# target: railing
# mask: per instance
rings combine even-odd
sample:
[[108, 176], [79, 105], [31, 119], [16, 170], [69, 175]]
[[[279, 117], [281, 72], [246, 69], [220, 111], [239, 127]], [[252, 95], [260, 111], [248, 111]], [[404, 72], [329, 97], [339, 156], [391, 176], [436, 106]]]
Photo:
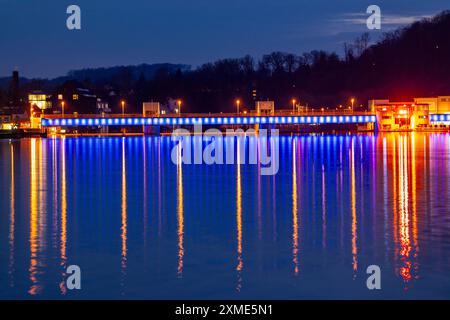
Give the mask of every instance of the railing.
[[337, 116], [350, 115], [359, 116], [376, 115], [372, 112], [355, 112], [350, 110], [340, 111], [327, 110], [321, 111], [293, 112], [288, 110], [277, 110], [273, 113], [264, 114], [266, 113], [257, 114], [255, 110], [251, 112], [236, 114], [238, 113], [193, 113], [171, 114], [165, 114], [149, 116], [144, 116], [141, 114], [89, 114], [63, 114], [47, 114], [41, 115], [41, 118], [48, 119], [72, 119], [81, 118], [79, 119], [88, 118], [140, 118], [155, 118], [159, 117], [164, 118], [195, 118], [218, 117], [231, 117], [241, 116], [239, 117], [272, 116]]

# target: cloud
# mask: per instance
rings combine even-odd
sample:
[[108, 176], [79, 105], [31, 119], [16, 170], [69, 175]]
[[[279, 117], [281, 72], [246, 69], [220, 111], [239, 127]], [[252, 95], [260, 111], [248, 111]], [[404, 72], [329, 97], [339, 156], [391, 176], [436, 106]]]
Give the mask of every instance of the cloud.
[[[317, 36], [327, 36], [327, 37], [343, 35], [358, 34], [362, 32], [368, 31], [367, 26], [367, 20], [370, 15], [364, 12], [359, 13], [345, 13], [337, 17], [330, 18], [319, 28], [313, 33]], [[405, 26], [424, 19], [432, 18], [433, 14], [417, 14], [407, 15], [385, 14], [382, 11], [381, 20], [381, 30], [372, 30], [372, 33], [377, 33], [389, 31], [398, 27]]]
[[[381, 19], [382, 25], [387, 26], [394, 27], [411, 24], [417, 21], [430, 18], [434, 15], [406, 15], [384, 14], [382, 12]], [[369, 14], [363, 13], [348, 13], [339, 18], [334, 20], [334, 22], [343, 23], [350, 25], [366, 25], [367, 18], [369, 17]]]

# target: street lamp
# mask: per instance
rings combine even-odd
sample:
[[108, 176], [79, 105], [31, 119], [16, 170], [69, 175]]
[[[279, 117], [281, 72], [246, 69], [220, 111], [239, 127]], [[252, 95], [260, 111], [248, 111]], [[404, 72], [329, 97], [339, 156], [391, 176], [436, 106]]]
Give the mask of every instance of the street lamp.
[[179, 98], [179, 100], [177, 100], [178, 110], [177, 111], [180, 117], [181, 115], [181, 108], [182, 102]]
[[351, 98], [352, 109], [352, 113], [354, 110], [354, 106], [355, 98]]
[[292, 99], [292, 112], [295, 113], [295, 105], [297, 101], [295, 100], [297, 99]]
[[61, 102], [62, 112], [62, 117], [64, 117], [64, 111], [65, 101], [63, 101]]
[[241, 101], [238, 99], [236, 101], [237, 111], [238, 116], [239, 114], [239, 109]]
[[122, 114], [123, 117], [124, 115], [125, 101], [123, 100], [121, 100]]

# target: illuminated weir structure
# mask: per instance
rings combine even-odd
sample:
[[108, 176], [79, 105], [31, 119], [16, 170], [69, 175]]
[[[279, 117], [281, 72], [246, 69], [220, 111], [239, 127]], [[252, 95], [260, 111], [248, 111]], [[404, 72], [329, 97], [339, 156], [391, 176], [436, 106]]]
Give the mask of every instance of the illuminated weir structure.
[[215, 127], [250, 126], [255, 126], [256, 129], [273, 126], [314, 125], [333, 125], [345, 124], [366, 125], [376, 123], [376, 115], [363, 112], [359, 113], [344, 114], [317, 112], [298, 115], [246, 115], [220, 114], [216, 115], [188, 114], [172, 116], [164, 116], [144, 117], [140, 115], [132, 115], [101, 117], [97, 115], [79, 115], [76, 117], [64, 117], [44, 116], [41, 120], [41, 126], [43, 129], [50, 128], [61, 128], [92, 127], [124, 127], [143, 126], [145, 132], [145, 128], [159, 129], [160, 127], [181, 126], [193, 126], [198, 125]]
[[312, 128], [316, 126], [321, 128], [336, 129], [343, 128], [361, 131], [443, 131], [450, 131], [450, 113], [433, 114], [426, 110], [418, 109], [419, 105], [405, 105], [397, 106], [384, 104], [372, 112], [329, 112], [283, 113], [264, 115], [256, 114], [191, 114], [157, 115], [144, 116], [139, 114], [109, 115], [67, 115], [63, 117], [59, 115], [44, 115], [40, 120], [40, 128], [47, 133], [57, 133], [78, 132], [78, 130], [89, 130], [103, 134], [108, 133], [109, 128], [123, 128], [125, 133], [125, 128], [142, 127], [144, 134], [150, 134], [159, 135], [161, 128], [187, 127], [198, 126], [223, 128], [254, 127], [257, 132], [261, 129], [280, 128], [278, 129], [295, 132], [299, 128]]
[[181, 100], [177, 100], [177, 107], [174, 114], [166, 114], [168, 110], [162, 110], [158, 102], [143, 102], [142, 114], [123, 114], [65, 115], [41, 115], [39, 127], [46, 133], [63, 133], [72, 132], [77, 134], [79, 129], [82, 133], [87, 131], [108, 134], [109, 128], [121, 128], [124, 135], [128, 128], [136, 133], [136, 127], [142, 127], [143, 133], [159, 135], [161, 128], [188, 127], [195, 126], [216, 127], [224, 129], [240, 127], [254, 127], [257, 133], [260, 129], [278, 128], [282, 131], [294, 132], [298, 130], [312, 131], [316, 125], [319, 131], [327, 130], [350, 129], [361, 131], [450, 131], [450, 96], [432, 98], [417, 98], [412, 102], [408, 103], [392, 102], [388, 100], [369, 100], [370, 112], [356, 112], [352, 109], [348, 110], [330, 111], [323, 108], [319, 111], [303, 109], [293, 101], [292, 111], [286, 109], [276, 110], [274, 101], [256, 101], [255, 110], [239, 112], [240, 100], [236, 100], [238, 113], [198, 114], [181, 113]]

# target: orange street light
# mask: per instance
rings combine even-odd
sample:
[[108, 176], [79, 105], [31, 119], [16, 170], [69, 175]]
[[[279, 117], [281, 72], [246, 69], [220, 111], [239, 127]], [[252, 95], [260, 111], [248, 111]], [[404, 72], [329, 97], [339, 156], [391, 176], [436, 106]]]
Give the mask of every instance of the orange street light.
[[123, 100], [121, 100], [122, 114], [123, 117], [124, 115], [125, 101]]
[[353, 112], [354, 110], [354, 108], [355, 98], [351, 98], [352, 110]]
[[63, 101], [61, 102], [62, 112], [62, 117], [64, 117], [64, 111], [65, 101]]
[[236, 101], [237, 111], [238, 116], [239, 114], [239, 109], [241, 102], [238, 98]]
[[182, 102], [179, 98], [179, 100], [177, 100], [178, 110], [177, 111], [180, 116], [181, 116], [181, 108]]
[[295, 111], [295, 105], [297, 101], [295, 100], [297, 99], [292, 99], [292, 106], [293, 110], [292, 108], [293, 114]]

